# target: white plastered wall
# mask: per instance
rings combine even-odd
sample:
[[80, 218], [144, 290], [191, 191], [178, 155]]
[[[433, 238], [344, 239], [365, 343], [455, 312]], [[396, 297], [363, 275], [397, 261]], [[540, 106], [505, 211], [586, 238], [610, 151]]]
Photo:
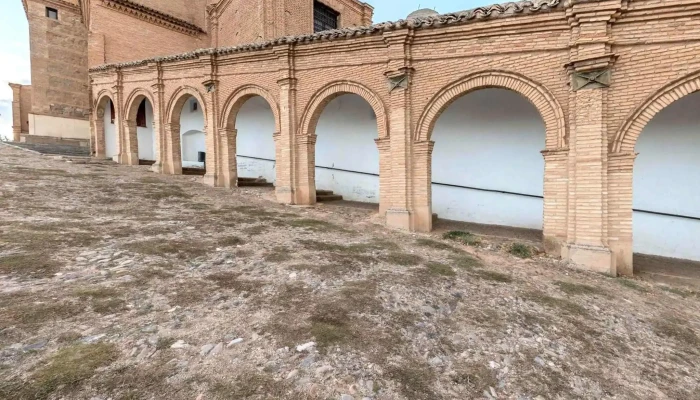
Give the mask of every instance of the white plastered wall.
[[[639, 154], [634, 165], [634, 209], [700, 218], [700, 92], [686, 96], [670, 105], [655, 116], [645, 128], [638, 139], [635, 150]], [[637, 211], [633, 215], [634, 252], [700, 261], [700, 221], [686, 218], [651, 214]]]
[[264, 98], [257, 96], [246, 101], [239, 111], [235, 124], [237, 131], [237, 144], [236, 142], [238, 176], [250, 178], [264, 177], [268, 182], [274, 183], [276, 175], [275, 170], [275, 145], [273, 136], [275, 129], [274, 115], [270, 106]]
[[181, 112], [180, 124], [181, 140], [182, 162], [182, 167], [204, 167], [204, 163], [198, 162], [198, 152], [206, 152], [206, 145], [204, 129], [204, 115], [200, 104], [198, 104], [197, 109], [193, 111], [193, 104], [199, 102], [191, 96], [186, 102]]
[[439, 118], [433, 130], [432, 139], [435, 143], [432, 158], [432, 209], [440, 218], [460, 221], [536, 229], [542, 229], [543, 219], [543, 199], [536, 197], [531, 197], [474, 189], [487, 189], [541, 197], [543, 193], [544, 173], [544, 160], [541, 152], [545, 146], [545, 125], [537, 109], [524, 97], [517, 93], [504, 89], [483, 89], [468, 94], [458, 99], [448, 107]]
[[117, 150], [117, 141], [116, 128], [115, 124], [111, 122], [111, 109], [108, 101], [105, 106], [104, 119], [105, 148], [105, 156], [108, 158], [113, 158], [118, 155]]
[[138, 156], [140, 160], [155, 160], [155, 155], [154, 151], [155, 147], [155, 136], [153, 130], [153, 109], [151, 103], [146, 99], [146, 122], [146, 127], [137, 127], [138, 147]]
[[67, 139], [90, 139], [90, 121], [84, 120], [34, 114], [28, 114], [29, 126], [29, 135], [43, 136]]
[[[347, 200], [362, 202], [379, 203], [379, 154], [375, 141], [378, 137], [376, 117], [372, 108], [362, 97], [354, 94], [346, 94], [338, 97], [329, 103], [323, 111], [316, 127], [317, 139], [315, 153], [316, 162], [315, 179], [317, 189], [332, 190]], [[353, 171], [348, 172], [338, 170]]]

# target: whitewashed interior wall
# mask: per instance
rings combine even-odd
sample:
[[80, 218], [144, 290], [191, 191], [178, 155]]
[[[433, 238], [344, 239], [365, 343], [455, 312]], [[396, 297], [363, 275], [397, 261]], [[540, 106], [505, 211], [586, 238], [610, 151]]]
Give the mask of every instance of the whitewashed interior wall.
[[[700, 218], [700, 92], [686, 96], [670, 105], [654, 117], [640, 135], [635, 150], [639, 153], [634, 166], [634, 209]], [[634, 251], [640, 253], [695, 260], [700, 261], [700, 221], [686, 218], [658, 215], [638, 211], [634, 213]]]
[[155, 155], [154, 151], [155, 147], [155, 136], [153, 130], [153, 109], [151, 103], [146, 98], [146, 107], [146, 127], [137, 127], [138, 151], [138, 156], [140, 160], [155, 160]]
[[[543, 205], [544, 161], [541, 151], [545, 148], [545, 126], [539, 112], [526, 98], [515, 92], [503, 89], [483, 89], [468, 94], [456, 100], [439, 118], [433, 130], [432, 139], [435, 143], [432, 159], [432, 211], [445, 219], [495, 225], [541, 229], [543, 222]], [[540, 197], [531, 197], [463, 188], [465, 187], [503, 191]]]
[[206, 145], [204, 129], [204, 115], [200, 104], [197, 105], [197, 110], [193, 110], [193, 104], [198, 103], [195, 98], [190, 97], [185, 104], [181, 112], [180, 124], [181, 140], [182, 162], [182, 167], [204, 167], [204, 163], [198, 162], [198, 152], [206, 152]]
[[372, 108], [362, 97], [352, 94], [345, 94], [336, 98], [327, 105], [323, 111], [316, 127], [317, 139], [315, 153], [316, 162], [315, 179], [317, 189], [330, 190], [343, 196], [345, 200], [374, 203], [379, 203], [379, 154], [375, 141], [378, 137], [376, 117]]
[[237, 131], [237, 160], [238, 176], [243, 177], [256, 178], [260, 177], [264, 178], [269, 182], [275, 182], [275, 145], [273, 135], [275, 131], [275, 124], [274, 115], [270, 106], [264, 98], [257, 96], [246, 101], [239, 111], [235, 124]]
[[113, 158], [118, 155], [117, 148], [117, 140], [116, 129], [115, 124], [111, 122], [111, 108], [109, 102], [105, 105], [104, 122], [105, 144], [105, 154], [107, 158]]

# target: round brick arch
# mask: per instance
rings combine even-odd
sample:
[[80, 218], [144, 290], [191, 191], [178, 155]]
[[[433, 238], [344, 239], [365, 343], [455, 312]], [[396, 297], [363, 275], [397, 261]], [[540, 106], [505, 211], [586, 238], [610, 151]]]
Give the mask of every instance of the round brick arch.
[[253, 97], [259, 96], [266, 100], [272, 111], [275, 122], [275, 132], [280, 132], [280, 126], [279, 107], [273, 96], [265, 89], [256, 85], [245, 85], [236, 90], [229, 98], [224, 106], [220, 126], [235, 130], [235, 125], [238, 114], [240, 110], [247, 100]]
[[414, 139], [419, 142], [430, 140], [434, 126], [442, 113], [457, 99], [473, 91], [488, 88], [499, 88], [508, 89], [520, 94], [530, 101], [537, 109], [545, 124], [546, 142], [546, 149], [553, 149], [565, 147], [566, 129], [563, 110], [552, 94], [543, 86], [523, 76], [511, 72], [495, 71], [486, 71], [469, 75], [445, 87], [434, 96], [419, 119]]
[[[171, 97], [168, 103], [167, 111], [166, 123], [179, 124], [179, 120], [180, 114], [185, 103], [190, 96], [194, 97], [202, 107], [202, 111], [204, 115], [205, 133], [206, 135], [206, 125], [207, 105], [204, 101], [203, 95], [195, 88], [188, 86], [184, 86], [177, 89]], [[175, 118], [179, 118], [176, 121]]]
[[689, 94], [700, 91], [700, 72], [696, 72], [668, 84], [657, 91], [645, 100], [640, 106], [635, 109], [616, 133], [612, 146], [612, 152], [617, 153], [630, 153], [634, 152], [637, 140], [646, 126], [653, 118], [657, 114], [669, 105]]
[[96, 99], [97, 99], [94, 104], [94, 112], [97, 114], [101, 109], [104, 110], [105, 100], [109, 99], [113, 103], [115, 104], [115, 112], [117, 106], [114, 100], [114, 96], [112, 92], [106, 89], [103, 89], [97, 94]]
[[154, 99], [152, 93], [145, 89], [137, 88], [128, 96], [126, 103], [125, 114], [125, 121], [132, 121], [136, 119], [139, 105], [144, 98], [148, 100], [153, 108], [154, 117], [157, 121], [157, 111], [155, 106]]
[[299, 135], [303, 136], [313, 134], [317, 123], [325, 107], [334, 99], [344, 94], [355, 94], [361, 97], [369, 103], [375, 114], [377, 119], [377, 129], [379, 138], [383, 138], [388, 137], [388, 122], [384, 104], [379, 96], [363, 85], [349, 81], [337, 81], [329, 84], [320, 89], [311, 99], [303, 115], [300, 126]]

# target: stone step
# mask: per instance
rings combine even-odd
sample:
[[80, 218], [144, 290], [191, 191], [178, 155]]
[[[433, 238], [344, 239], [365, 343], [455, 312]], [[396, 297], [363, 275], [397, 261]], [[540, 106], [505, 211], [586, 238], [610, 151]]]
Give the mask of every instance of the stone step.
[[238, 177], [238, 187], [273, 187], [274, 185], [263, 178], [256, 178]]
[[153, 160], [145, 160], [139, 159], [139, 165], [150, 166], [154, 165], [155, 163], [155, 161]]
[[42, 154], [53, 155], [75, 156], [78, 157], [90, 157], [90, 149], [86, 147], [74, 146], [67, 145], [47, 144], [26, 143], [18, 142], [12, 142], [11, 144], [15, 146], [38, 152]]
[[325, 202], [338, 201], [343, 200], [343, 199], [342, 195], [337, 195], [333, 193], [335, 192], [328, 190], [317, 190], [316, 193], [316, 201], [319, 202]]
[[182, 174], [184, 175], [203, 176], [206, 174], [206, 170], [203, 168], [201, 168], [183, 167], [182, 170]]

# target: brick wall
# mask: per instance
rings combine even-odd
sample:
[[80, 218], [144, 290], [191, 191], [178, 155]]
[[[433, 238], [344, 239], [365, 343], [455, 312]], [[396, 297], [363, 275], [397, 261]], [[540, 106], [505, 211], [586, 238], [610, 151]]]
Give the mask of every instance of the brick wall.
[[[218, 10], [218, 46], [232, 46], [272, 39], [277, 37], [313, 33], [313, 0], [263, 0], [255, 1], [233, 0], [224, 0]], [[320, 1], [340, 13], [339, 26], [344, 27], [367, 25], [371, 23], [373, 8], [355, 0], [322, 0]]]
[[91, 13], [91, 28], [90, 53], [91, 66], [100, 65], [106, 63], [131, 61], [156, 56], [160, 56], [189, 51], [198, 48], [208, 47], [208, 39], [205, 34], [192, 35], [174, 30], [104, 6], [101, 2], [93, 2]]
[[66, 6], [61, 3], [55, 4], [51, 2], [53, 8], [57, 8], [59, 13], [58, 21], [46, 17], [46, 3], [39, 1], [28, 0], [27, 4], [30, 35], [30, 49], [32, 84], [32, 113], [36, 114], [68, 118], [87, 119], [90, 110], [89, 96], [87, 44], [87, 29], [83, 24], [79, 7]]

